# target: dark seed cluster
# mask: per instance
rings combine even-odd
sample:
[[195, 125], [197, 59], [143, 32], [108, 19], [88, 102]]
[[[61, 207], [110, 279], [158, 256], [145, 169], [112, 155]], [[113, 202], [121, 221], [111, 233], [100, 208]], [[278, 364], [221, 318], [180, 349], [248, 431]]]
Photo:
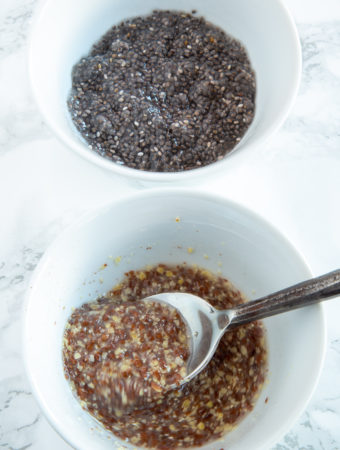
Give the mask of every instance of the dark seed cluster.
[[93, 48], [90, 53], [75, 65], [72, 76], [72, 88], [68, 104], [74, 124], [91, 148], [103, 156], [119, 164], [142, 170], [164, 172], [182, 171], [207, 165], [223, 158], [240, 140], [252, 121], [255, 107], [255, 76], [245, 50], [239, 42], [226, 35], [224, 31], [208, 23], [204, 19], [185, 13], [165, 11], [156, 11], [148, 16], [131, 19], [111, 28]]

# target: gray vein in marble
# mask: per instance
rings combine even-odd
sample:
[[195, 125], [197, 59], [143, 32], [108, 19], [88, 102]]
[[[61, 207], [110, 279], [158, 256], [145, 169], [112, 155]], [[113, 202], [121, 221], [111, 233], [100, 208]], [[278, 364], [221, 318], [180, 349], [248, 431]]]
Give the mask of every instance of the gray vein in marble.
[[271, 137], [266, 144], [254, 150], [251, 157], [254, 162], [261, 161], [298, 161], [307, 158], [330, 157], [335, 158], [339, 151], [340, 145], [340, 130], [339, 126], [340, 108], [340, 21], [315, 25], [305, 24], [298, 26], [301, 43], [303, 63], [301, 82], [296, 101], [289, 115], [279, 133]]
[[36, 3], [36, 0], [26, 1], [16, 2], [17, 4], [13, 7], [5, 12], [5, 16], [0, 23], [0, 58], [18, 50], [18, 49], [26, 44], [27, 36], [28, 34], [34, 7]]
[[312, 89], [315, 82], [320, 81], [324, 81], [339, 86], [340, 82], [338, 77], [331, 72], [324, 63], [325, 56], [330, 56], [337, 59], [340, 53], [340, 22], [336, 22], [331, 25], [329, 23], [316, 26], [304, 25], [300, 25], [298, 28], [302, 50], [302, 58], [303, 62], [300, 94], [304, 94], [308, 90]]
[[296, 435], [292, 433], [288, 433], [284, 438], [284, 441], [288, 446], [281, 444], [276, 445], [274, 448], [276, 450], [287, 450], [291, 448], [298, 448], [298, 439]]
[[39, 422], [41, 415], [25, 376], [21, 352], [21, 314], [23, 298], [29, 283], [31, 275], [46, 248], [59, 230], [59, 226], [53, 222], [45, 230], [41, 230], [34, 239], [15, 252], [5, 261], [0, 262], [0, 321], [0, 346], [3, 350], [2, 355], [2, 365], [0, 373], [0, 446], [11, 449], [22, 449], [31, 447], [34, 436], [35, 425]]
[[39, 136], [42, 138], [50, 137], [51, 134], [48, 128], [44, 123], [41, 116], [36, 107], [32, 103], [23, 111], [16, 111], [8, 112], [5, 120], [0, 121], [0, 155], [3, 155], [15, 147], [26, 144], [30, 141], [34, 141]]
[[0, 73], [0, 97], [2, 101], [2, 107], [0, 111], [0, 154], [4, 154], [14, 147], [35, 139], [39, 136], [44, 137], [51, 135], [43, 122], [30, 92], [27, 69], [27, 37], [31, 23], [31, 17], [37, 0], [14, 0], [4, 5], [0, 11], [0, 61], [2, 65]]
[[31, 274], [43, 253], [40, 251], [34, 251], [30, 248], [24, 247], [21, 252], [14, 261], [10, 261], [6, 264], [2, 263], [2, 266], [0, 270], [0, 290], [2, 298], [2, 304], [6, 309], [0, 318], [0, 343], [2, 340], [2, 332], [10, 326], [12, 320], [20, 318], [22, 300]]
[[31, 447], [32, 445], [33, 444], [29, 444], [19, 448], [10, 447], [8, 443], [4, 443], [6, 444], [0, 444], [0, 447], [8, 448], [10, 450], [24, 450]]
[[338, 339], [336, 339], [331, 341], [330, 348], [339, 354], [340, 357], [340, 340]]
[[0, 445], [9, 449], [20, 448], [24, 448], [31, 445], [34, 434], [34, 427], [40, 419], [40, 412], [30, 391], [25, 378], [21, 376], [17, 376], [8, 378], [2, 382], [2, 387], [0, 393]]
[[23, 425], [23, 426], [17, 428], [17, 431], [20, 431], [26, 428], [32, 427], [34, 425], [38, 422], [40, 418], [40, 414], [39, 413], [36, 417], [31, 423]]
[[[273, 450], [340, 450], [336, 440], [332, 438], [330, 434], [326, 433], [322, 430], [311, 416], [311, 414], [306, 411], [301, 418], [298, 424], [284, 437], [282, 441], [273, 448]], [[306, 445], [302, 445], [301, 441], [304, 442], [310, 442]]]

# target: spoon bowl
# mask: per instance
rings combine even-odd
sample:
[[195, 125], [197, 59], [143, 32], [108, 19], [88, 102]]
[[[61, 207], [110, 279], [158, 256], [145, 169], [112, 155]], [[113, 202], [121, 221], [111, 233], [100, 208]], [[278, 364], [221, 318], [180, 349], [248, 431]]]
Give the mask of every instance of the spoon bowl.
[[187, 375], [182, 379], [181, 384], [187, 383], [205, 368], [213, 356], [222, 336], [228, 329], [260, 319], [300, 308], [332, 298], [340, 294], [340, 269], [326, 274], [297, 284], [256, 300], [242, 304], [227, 310], [218, 310], [202, 298], [191, 294], [178, 292], [172, 293], [162, 293], [145, 298], [144, 301], [159, 301], [170, 305], [176, 308], [185, 320], [190, 341], [190, 355], [187, 366]]
[[157, 301], [165, 303], [174, 307], [179, 311], [187, 325], [187, 329], [190, 342], [190, 355], [187, 366], [187, 374], [180, 383], [182, 384], [188, 382], [198, 374], [209, 362], [213, 355], [224, 332], [228, 326], [230, 318], [233, 314], [233, 310], [218, 310], [202, 298], [192, 294], [178, 292], [174, 293], [162, 293], [145, 298], [144, 301]]

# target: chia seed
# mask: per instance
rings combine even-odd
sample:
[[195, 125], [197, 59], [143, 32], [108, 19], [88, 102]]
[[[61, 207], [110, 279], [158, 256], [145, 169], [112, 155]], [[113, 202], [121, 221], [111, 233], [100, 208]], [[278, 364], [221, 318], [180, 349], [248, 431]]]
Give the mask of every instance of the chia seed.
[[154, 11], [150, 16], [137, 17], [112, 27], [73, 68], [72, 79], [72, 88], [68, 101], [68, 105], [74, 125], [92, 149], [104, 157], [121, 164], [140, 170], [162, 172], [182, 171], [202, 167], [220, 160], [237, 145], [253, 120], [255, 107], [255, 75], [244, 47], [219, 28], [192, 14], [166, 11]]

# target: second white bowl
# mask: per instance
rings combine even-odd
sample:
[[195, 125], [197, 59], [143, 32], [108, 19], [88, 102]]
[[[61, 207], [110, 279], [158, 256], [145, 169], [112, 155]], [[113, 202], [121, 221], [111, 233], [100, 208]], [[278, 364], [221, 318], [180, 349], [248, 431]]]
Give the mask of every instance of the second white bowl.
[[[115, 202], [85, 218], [65, 231], [48, 250], [36, 269], [27, 298], [24, 329], [24, 352], [28, 374], [36, 397], [43, 411], [53, 425], [72, 446], [80, 450], [131, 449], [135, 447], [120, 441], [100, 426], [79, 404], [72, 394], [64, 375], [61, 350], [64, 327], [73, 307], [95, 298], [112, 288], [128, 270], [141, 269], [146, 265], [160, 263], [179, 264], [185, 261], [189, 264], [197, 264], [215, 272], [219, 270], [251, 300], [308, 278], [311, 274], [303, 259], [285, 238], [266, 222], [250, 211], [222, 198], [185, 189], [163, 189], [145, 191]], [[322, 364], [325, 346], [325, 329], [321, 305], [314, 305], [310, 307], [266, 319], [269, 350], [269, 376], [254, 409], [234, 430], [219, 441], [202, 446], [202, 450], [218, 450], [225, 447], [231, 450], [264, 450], [275, 444], [291, 427], [305, 407], [317, 382]], [[189, 246], [195, 251], [188, 253]]]

